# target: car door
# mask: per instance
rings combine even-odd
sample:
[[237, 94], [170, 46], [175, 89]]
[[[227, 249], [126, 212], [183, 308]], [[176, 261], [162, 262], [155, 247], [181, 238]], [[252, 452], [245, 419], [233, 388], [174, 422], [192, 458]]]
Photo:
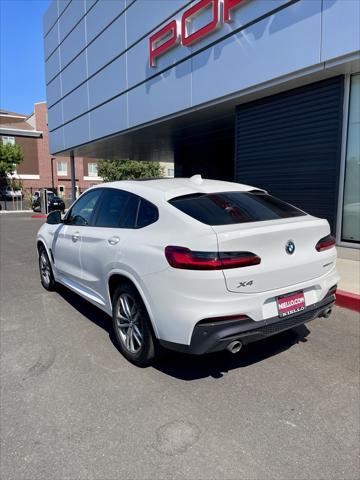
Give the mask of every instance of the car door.
[[63, 225], [58, 230], [53, 242], [52, 250], [54, 258], [54, 264], [59, 280], [74, 288], [78, 289], [81, 284], [82, 274], [82, 268], [80, 254], [80, 249], [82, 238], [87, 229], [91, 228], [92, 218], [98, 201], [102, 193], [102, 189], [95, 189], [83, 194], [72, 207], [66, 216]]
[[134, 228], [140, 197], [118, 189], [104, 188], [104, 192], [99, 205], [92, 227], [88, 229], [84, 229], [81, 246], [82, 282], [86, 290], [91, 298], [101, 305], [110, 308], [109, 304], [107, 282], [109, 272], [122, 261], [122, 249], [128, 238]]

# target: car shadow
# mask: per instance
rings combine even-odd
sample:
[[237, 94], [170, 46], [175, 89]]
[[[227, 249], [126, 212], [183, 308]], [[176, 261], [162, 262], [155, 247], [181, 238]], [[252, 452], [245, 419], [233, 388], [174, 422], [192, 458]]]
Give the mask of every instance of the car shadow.
[[154, 363], [154, 368], [170, 376], [187, 381], [195, 380], [208, 377], [216, 379], [221, 378], [230, 371], [235, 369], [244, 368], [265, 360], [270, 357], [280, 354], [300, 342], [306, 342], [310, 331], [304, 324], [291, 330], [286, 331], [260, 341], [246, 345], [242, 349], [239, 353], [235, 354], [225, 351], [209, 354], [199, 356], [167, 351]]
[[119, 350], [116, 345], [115, 335], [113, 331], [111, 317], [103, 311], [63, 285], [57, 284], [56, 288], [56, 292], [75, 309], [82, 315], [95, 324], [103, 329], [108, 332], [110, 338], [115, 347]]
[[[218, 380], [231, 370], [247, 367], [279, 354], [287, 350], [300, 342], [306, 342], [310, 331], [304, 324], [293, 329], [278, 334], [263, 340], [244, 346], [238, 355], [225, 351], [198, 356], [163, 350], [161, 354], [152, 367], [169, 376], [186, 381], [190, 381], [210, 377]], [[77, 311], [93, 323], [107, 331], [110, 339], [115, 348], [121, 353], [117, 346], [112, 326], [111, 318], [104, 312], [67, 288], [59, 285], [57, 291], [61, 297], [74, 307]]]

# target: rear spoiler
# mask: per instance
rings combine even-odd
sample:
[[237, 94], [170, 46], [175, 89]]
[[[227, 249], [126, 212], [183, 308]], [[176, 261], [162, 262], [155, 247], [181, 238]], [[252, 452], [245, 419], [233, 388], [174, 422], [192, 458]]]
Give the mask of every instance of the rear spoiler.
[[259, 194], [268, 194], [268, 191], [260, 189], [253, 189], [251, 190], [250, 190], [246, 193]]

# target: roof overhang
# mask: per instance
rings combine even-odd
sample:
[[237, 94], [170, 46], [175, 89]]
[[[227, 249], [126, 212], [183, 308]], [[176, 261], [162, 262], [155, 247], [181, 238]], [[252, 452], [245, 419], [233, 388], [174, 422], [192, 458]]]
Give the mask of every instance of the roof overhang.
[[0, 135], [13, 136], [29, 137], [38, 138], [42, 137], [43, 133], [42, 131], [31, 130], [21, 129], [12, 128], [0, 127]]
[[360, 56], [359, 51], [339, 58], [334, 61], [323, 62], [250, 87], [224, 97], [218, 98], [206, 104], [195, 106], [183, 111], [119, 132], [56, 152], [52, 152], [53, 155], [70, 155], [71, 149], [77, 157], [84, 157], [116, 159], [153, 160], [158, 156], [161, 162], [161, 152], [165, 153], [174, 151], [174, 147], [190, 137], [203, 134], [208, 136], [217, 130], [235, 127], [235, 108], [239, 105], [328, 78], [332, 76], [358, 72]]

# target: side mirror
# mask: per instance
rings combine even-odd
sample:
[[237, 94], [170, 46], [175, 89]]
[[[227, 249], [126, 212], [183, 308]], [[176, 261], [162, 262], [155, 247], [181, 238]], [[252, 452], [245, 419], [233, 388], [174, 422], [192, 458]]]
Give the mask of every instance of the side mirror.
[[46, 222], [48, 224], [54, 225], [59, 224], [62, 222], [61, 215], [60, 211], [56, 210], [48, 214]]

